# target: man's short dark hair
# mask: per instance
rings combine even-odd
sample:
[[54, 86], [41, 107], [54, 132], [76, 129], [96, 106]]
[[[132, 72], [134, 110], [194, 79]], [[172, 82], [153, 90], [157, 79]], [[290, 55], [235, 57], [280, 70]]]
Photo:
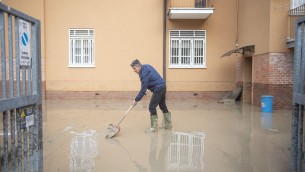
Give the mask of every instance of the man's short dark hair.
[[131, 61], [133, 62], [129, 65], [132, 67], [134, 67], [136, 65], [141, 65], [141, 62], [137, 59], [133, 60], [135, 61]]

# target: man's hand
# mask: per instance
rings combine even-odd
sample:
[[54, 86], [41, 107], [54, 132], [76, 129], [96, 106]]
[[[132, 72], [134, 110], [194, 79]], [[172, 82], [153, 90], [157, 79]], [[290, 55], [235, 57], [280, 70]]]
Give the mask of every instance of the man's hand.
[[132, 104], [134, 106], [138, 105], [137, 104], [137, 101], [134, 100]]

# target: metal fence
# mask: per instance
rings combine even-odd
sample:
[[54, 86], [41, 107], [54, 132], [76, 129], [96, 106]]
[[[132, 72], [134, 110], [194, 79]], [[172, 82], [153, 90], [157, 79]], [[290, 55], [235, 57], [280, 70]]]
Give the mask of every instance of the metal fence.
[[292, 40], [295, 39], [295, 32], [296, 20], [301, 17], [304, 16], [305, 16], [305, 4], [303, 5], [302, 5], [296, 8], [289, 10], [288, 15], [289, 15], [288, 22], [289, 20], [288, 35], [288, 39]]
[[304, 115], [305, 95], [304, 91], [305, 77], [305, 16], [296, 20], [296, 36], [295, 40], [294, 59], [294, 76], [293, 99], [292, 123], [291, 156], [292, 156], [291, 163], [291, 170], [294, 172], [299, 171], [297, 172], [303, 171], [304, 166], [303, 145], [303, 123]]
[[0, 3], [0, 65], [1, 63], [0, 72], [1, 79], [0, 82], [0, 111], [3, 121], [0, 125], [3, 129], [0, 133], [0, 171], [43, 171], [42, 134], [42, 98], [41, 89], [40, 32], [40, 21], [34, 18]]
[[211, 7], [210, 1], [212, 0], [170, 0], [170, 8], [207, 8]]

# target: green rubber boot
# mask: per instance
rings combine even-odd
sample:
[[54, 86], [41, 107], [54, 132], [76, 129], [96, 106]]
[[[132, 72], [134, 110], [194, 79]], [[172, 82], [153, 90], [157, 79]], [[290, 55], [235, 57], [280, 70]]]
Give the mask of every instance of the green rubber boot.
[[161, 127], [159, 128], [162, 129], [172, 129], [172, 128], [171, 113], [170, 112], [166, 113], [163, 113], [163, 115], [164, 119]]
[[147, 133], [154, 132], [158, 131], [158, 119], [157, 115], [152, 115], [150, 116], [151, 122], [151, 128], [146, 129], [145, 133], [146, 132]]

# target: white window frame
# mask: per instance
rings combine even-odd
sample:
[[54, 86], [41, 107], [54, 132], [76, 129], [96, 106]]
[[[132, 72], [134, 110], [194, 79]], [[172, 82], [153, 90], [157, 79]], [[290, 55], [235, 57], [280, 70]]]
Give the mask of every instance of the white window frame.
[[94, 29], [69, 29], [69, 63], [68, 67], [95, 67], [95, 54], [94, 33]]
[[[170, 42], [169, 51], [169, 68], [206, 68], [206, 30], [170, 30], [169, 38]], [[178, 43], [178, 50], [176, 49], [172, 49], [175, 48], [171, 46], [173, 46], [177, 47], [177, 41]], [[201, 47], [198, 47], [198, 43], [199, 45]], [[172, 55], [174, 54], [175, 56]]]

